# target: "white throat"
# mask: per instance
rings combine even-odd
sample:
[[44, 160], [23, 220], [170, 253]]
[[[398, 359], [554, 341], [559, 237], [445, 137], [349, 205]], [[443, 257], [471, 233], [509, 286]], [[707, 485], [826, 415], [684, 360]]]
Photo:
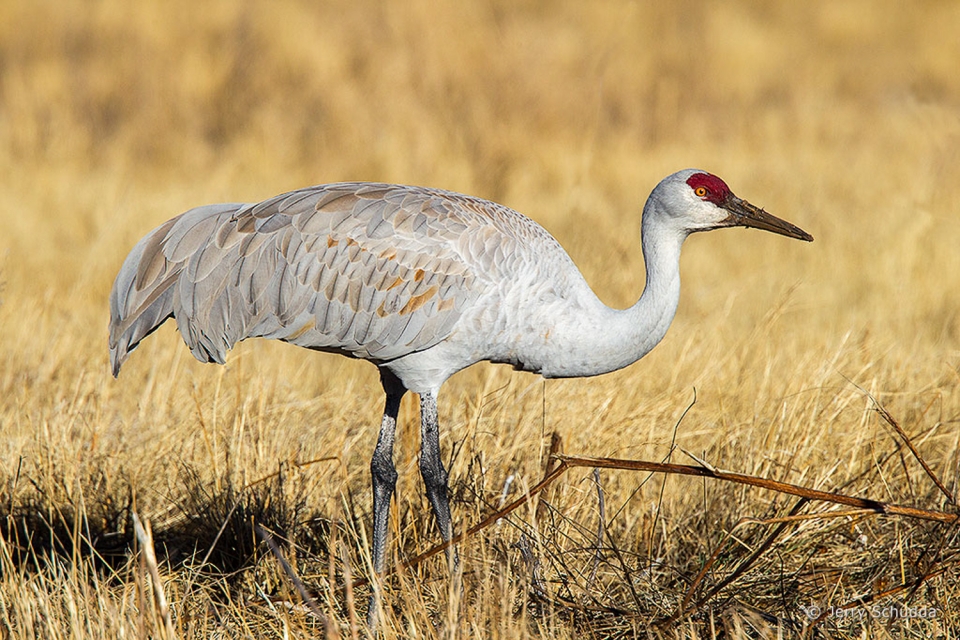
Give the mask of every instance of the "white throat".
[[558, 342], [563, 345], [563, 355], [555, 358], [542, 372], [545, 377], [573, 377], [597, 375], [617, 370], [634, 363], [653, 349], [663, 338], [676, 313], [680, 295], [679, 259], [682, 245], [688, 233], [665, 224], [659, 212], [646, 210], [660, 206], [657, 200], [651, 199], [645, 208], [642, 230], [642, 247], [646, 271], [646, 283], [642, 294], [636, 303], [627, 309], [620, 310], [607, 307], [588, 289], [581, 298], [582, 310], [575, 321], [559, 326]]

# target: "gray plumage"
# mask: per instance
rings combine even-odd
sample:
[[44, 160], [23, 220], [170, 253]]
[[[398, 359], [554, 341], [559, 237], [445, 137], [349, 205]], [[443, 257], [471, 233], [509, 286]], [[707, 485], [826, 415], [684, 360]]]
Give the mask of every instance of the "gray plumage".
[[523, 259], [524, 250], [561, 247], [537, 224], [507, 208], [487, 201], [433, 189], [380, 184], [342, 183], [299, 190], [256, 204], [220, 204], [195, 208], [160, 226], [138, 242], [123, 264], [111, 295], [110, 355], [115, 375], [136, 345], [167, 318], [173, 316], [186, 343], [198, 361], [224, 363], [227, 350], [240, 340], [252, 337], [275, 338], [314, 349], [331, 351], [380, 363], [431, 347], [447, 337], [466, 307], [502, 279], [509, 278]]
[[[375, 572], [383, 572], [389, 508], [397, 477], [392, 458], [397, 416], [402, 396], [409, 390], [421, 396], [421, 472], [441, 536], [449, 541], [453, 530], [447, 495], [447, 475], [440, 458], [436, 394], [451, 374], [482, 360], [505, 363], [548, 377], [593, 376], [625, 367], [649, 352], [664, 336], [674, 316], [680, 296], [679, 263], [681, 245], [691, 233], [732, 226], [754, 227], [809, 241], [809, 234], [734, 196], [722, 179], [692, 168], [663, 179], [648, 197], [642, 217], [642, 247], [646, 268], [646, 287], [637, 302], [626, 310], [610, 309], [597, 298], [565, 251], [541, 226], [515, 211], [489, 201], [435, 189], [371, 183], [332, 184], [298, 190], [255, 204], [219, 204], [195, 208], [161, 225], [138, 242], [123, 263], [110, 296], [110, 358], [115, 376], [132, 350], [167, 319], [174, 316], [183, 339], [197, 360], [222, 363], [233, 344], [250, 337], [274, 338], [313, 349], [369, 360], [379, 367], [386, 398], [380, 433], [371, 463], [374, 501], [372, 552]], [[379, 603], [377, 581], [368, 619], [375, 623]]]

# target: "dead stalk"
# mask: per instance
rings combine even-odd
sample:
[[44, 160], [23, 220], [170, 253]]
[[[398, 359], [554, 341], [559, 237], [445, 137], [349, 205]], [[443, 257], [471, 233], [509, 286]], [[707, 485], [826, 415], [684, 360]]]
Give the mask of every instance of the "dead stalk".
[[937, 475], [927, 463], [913, 444], [912, 441], [903, 430], [899, 424], [887, 410], [874, 398], [870, 396], [875, 405], [875, 409], [885, 422], [894, 429], [920, 464], [928, 476], [946, 498], [951, 505], [957, 506], [955, 498], [952, 494], [941, 481]]
[[742, 519], [736, 524], [716, 548], [708, 561], [694, 579], [677, 612], [661, 624], [670, 624], [691, 613], [695, 612], [718, 593], [738, 578], [758, 560], [780, 535], [790, 522], [790, 518], [797, 515], [799, 511], [809, 500], [801, 498], [793, 508], [787, 518], [780, 518], [774, 531], [745, 559], [727, 576], [717, 584], [692, 607], [688, 607], [693, 595], [706, 575], [715, 563], [719, 555], [736, 528], [743, 524], [747, 524], [750, 520]]
[[160, 577], [152, 535], [152, 529], [148, 520], [143, 524], [134, 511], [132, 517], [135, 535], [141, 547], [142, 553], [151, 577], [154, 597], [158, 611], [163, 622], [163, 633], [165, 638], [172, 640], [176, 637], [168, 604]]
[[946, 498], [951, 505], [958, 506], [954, 496], [941, 481], [937, 475], [928, 464], [913, 444], [911, 439], [904, 431], [896, 420], [879, 401], [878, 399], [865, 389], [848, 378], [845, 379], [849, 382], [868, 398], [874, 404], [874, 409], [889, 426], [894, 429], [920, 464], [928, 476]]
[[596, 578], [597, 573], [602, 557], [602, 545], [605, 529], [605, 503], [603, 490], [600, 477], [599, 469], [594, 469], [593, 476], [597, 491], [598, 501], [598, 526], [596, 547], [592, 569], [584, 589], [585, 593], [589, 593]]
[[325, 633], [325, 637], [330, 637], [330, 621], [321, 611], [318, 604], [310, 595], [306, 587], [297, 575], [295, 571], [287, 561], [270, 533], [263, 528], [259, 523], [255, 527], [256, 534], [268, 547], [281, 566], [285, 574], [297, 591], [304, 603], [315, 617], [323, 622]]

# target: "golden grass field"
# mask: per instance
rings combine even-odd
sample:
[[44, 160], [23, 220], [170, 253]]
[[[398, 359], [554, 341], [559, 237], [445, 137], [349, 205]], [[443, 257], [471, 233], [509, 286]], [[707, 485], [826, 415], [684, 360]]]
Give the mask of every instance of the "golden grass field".
[[[536, 219], [559, 238], [605, 303], [622, 307], [634, 302], [645, 282], [638, 238], [641, 203], [662, 176], [690, 165], [718, 173], [738, 194], [813, 233], [812, 245], [742, 228], [695, 236], [685, 245], [681, 307], [666, 339], [648, 357], [621, 372], [587, 380], [552, 381], [482, 364], [452, 377], [440, 397], [443, 452], [450, 471], [455, 523], [462, 530], [540, 481], [554, 431], [568, 454], [696, 464], [680, 447], [717, 468], [928, 510], [957, 512], [876, 408], [883, 404], [951, 495], [957, 494], [960, 457], [960, 4], [949, 2], [474, 2], [161, 2], [5, 0], [0, 5], [0, 623], [3, 638], [163, 638], [147, 567], [132, 536], [131, 512], [150, 522], [176, 637], [310, 637], [324, 633], [271, 553], [253, 537], [254, 520], [269, 529], [329, 622], [331, 635], [364, 637], [367, 588], [345, 584], [368, 575], [369, 465], [383, 403], [375, 367], [255, 339], [233, 349], [226, 368], [196, 363], [170, 323], [144, 342], [114, 381], [107, 361], [108, 292], [125, 254], [146, 231], [194, 205], [225, 201], [256, 201], [297, 187], [346, 179], [434, 185], [497, 200]], [[385, 578], [384, 638], [757, 638], [957, 638], [960, 631], [960, 539], [956, 525], [860, 512], [828, 517], [850, 508], [718, 481], [603, 469], [604, 532], [598, 549], [598, 489], [590, 469], [572, 469], [534, 501], [462, 543], [463, 576], [451, 578], [439, 557]], [[387, 563], [406, 561], [439, 541], [419, 479], [416, 400], [405, 398], [396, 459], [400, 475]], [[814, 605], [826, 614], [814, 626], [806, 612]], [[774, 523], [794, 510], [811, 518]], [[720, 550], [701, 581], [696, 574]]]

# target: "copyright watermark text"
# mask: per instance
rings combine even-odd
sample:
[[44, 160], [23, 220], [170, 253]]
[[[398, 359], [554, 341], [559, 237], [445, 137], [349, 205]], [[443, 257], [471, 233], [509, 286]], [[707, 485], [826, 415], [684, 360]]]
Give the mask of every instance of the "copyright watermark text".
[[812, 605], [802, 606], [801, 610], [811, 621], [830, 618], [834, 619], [863, 620], [870, 618], [883, 620], [906, 619], [934, 619], [939, 617], [940, 611], [935, 607], [910, 606], [894, 604], [883, 605], [879, 604], [874, 604], [850, 608]]

